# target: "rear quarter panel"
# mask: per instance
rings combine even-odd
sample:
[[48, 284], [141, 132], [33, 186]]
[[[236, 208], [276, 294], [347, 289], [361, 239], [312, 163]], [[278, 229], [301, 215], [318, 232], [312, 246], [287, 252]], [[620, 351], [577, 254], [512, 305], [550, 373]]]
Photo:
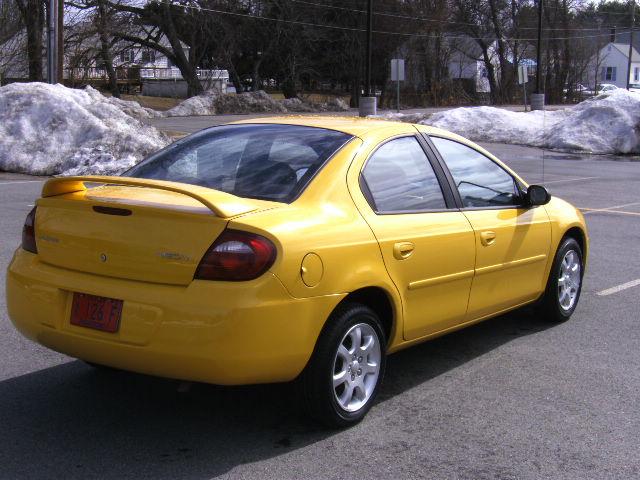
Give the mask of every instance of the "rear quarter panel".
[[[396, 289], [386, 272], [378, 244], [371, 230], [355, 206], [347, 188], [347, 172], [352, 161], [361, 154], [363, 142], [358, 138], [354, 138], [334, 156], [309, 185], [301, 197], [289, 205], [232, 219], [228, 227], [252, 231], [266, 236], [276, 243], [278, 256], [271, 270], [280, 280], [293, 297], [302, 298], [331, 295], [336, 296], [336, 306], [345, 294], [366, 287], [379, 287], [386, 291], [397, 313], [401, 311], [401, 303]], [[321, 260], [304, 265], [316, 270], [312, 276], [317, 283], [310, 285], [306, 284], [302, 276], [303, 259], [310, 254], [315, 254]], [[395, 314], [394, 329], [398, 318]]]

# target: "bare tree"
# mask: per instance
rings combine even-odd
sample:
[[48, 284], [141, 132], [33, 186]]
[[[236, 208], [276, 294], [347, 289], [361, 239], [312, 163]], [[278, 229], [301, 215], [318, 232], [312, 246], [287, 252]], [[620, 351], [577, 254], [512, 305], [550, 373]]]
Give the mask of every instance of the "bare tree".
[[45, 23], [45, 9], [43, 0], [15, 0], [24, 25], [26, 29], [28, 66], [29, 79], [33, 81], [43, 81], [43, 30]]

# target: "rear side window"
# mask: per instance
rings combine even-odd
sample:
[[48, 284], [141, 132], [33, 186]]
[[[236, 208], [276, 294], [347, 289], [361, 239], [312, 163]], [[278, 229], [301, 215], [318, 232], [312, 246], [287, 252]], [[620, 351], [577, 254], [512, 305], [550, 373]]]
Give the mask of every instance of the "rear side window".
[[415, 137], [404, 137], [387, 142], [377, 149], [367, 162], [362, 174], [372, 208], [378, 213], [407, 212], [446, 208], [445, 201], [437, 178], [425, 153]]
[[243, 197], [285, 202], [290, 202], [301, 193], [313, 176], [332, 155], [353, 137], [345, 133], [319, 128], [289, 125], [259, 125], [252, 124], [215, 127], [188, 137], [155, 154], [128, 171], [125, 176], [182, 182], [211, 188]]
[[451, 140], [435, 137], [430, 137], [441, 155], [453, 178], [462, 200], [463, 207], [495, 207], [514, 206], [521, 203], [520, 195], [513, 177], [501, 167], [489, 158], [477, 151], [465, 145]]

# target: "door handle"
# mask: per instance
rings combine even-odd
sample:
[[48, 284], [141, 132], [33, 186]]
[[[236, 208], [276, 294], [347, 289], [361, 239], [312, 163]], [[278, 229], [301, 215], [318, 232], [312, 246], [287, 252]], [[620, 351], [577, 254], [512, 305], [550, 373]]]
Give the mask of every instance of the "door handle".
[[480, 233], [480, 239], [483, 246], [490, 246], [494, 244], [496, 239], [496, 233], [493, 231], [484, 231]]
[[415, 247], [413, 243], [409, 242], [399, 242], [394, 244], [393, 250], [393, 254], [396, 259], [401, 260], [408, 258], [412, 254]]

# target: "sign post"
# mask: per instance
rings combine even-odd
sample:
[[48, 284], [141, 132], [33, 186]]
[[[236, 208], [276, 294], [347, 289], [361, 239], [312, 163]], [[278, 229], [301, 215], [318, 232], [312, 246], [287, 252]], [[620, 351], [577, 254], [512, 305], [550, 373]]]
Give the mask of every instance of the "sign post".
[[399, 99], [400, 95], [400, 81], [405, 81], [405, 76], [404, 59], [391, 59], [391, 80], [396, 82], [396, 101], [397, 111], [400, 112], [400, 103]]
[[527, 111], [526, 83], [528, 82], [528, 70], [527, 65], [518, 65], [518, 82], [523, 85], [524, 108], [525, 112]]

